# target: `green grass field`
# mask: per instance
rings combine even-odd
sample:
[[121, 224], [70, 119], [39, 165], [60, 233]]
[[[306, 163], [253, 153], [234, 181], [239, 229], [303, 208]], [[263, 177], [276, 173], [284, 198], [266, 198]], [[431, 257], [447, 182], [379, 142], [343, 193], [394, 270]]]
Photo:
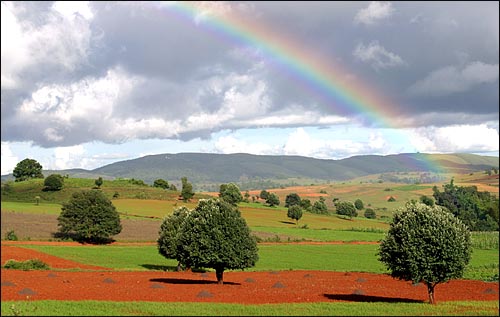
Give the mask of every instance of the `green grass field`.
[[468, 301], [444, 302], [433, 306], [426, 303], [390, 303], [376, 302], [330, 303], [326, 302], [314, 303], [300, 303], [249, 305], [233, 304], [137, 302], [82, 301], [58, 301], [43, 300], [39, 301], [6, 301], [1, 303], [1, 316], [18, 316], [22, 315], [45, 316], [454, 316], [458, 314], [464, 316], [493, 316], [498, 315], [499, 307], [498, 301]]

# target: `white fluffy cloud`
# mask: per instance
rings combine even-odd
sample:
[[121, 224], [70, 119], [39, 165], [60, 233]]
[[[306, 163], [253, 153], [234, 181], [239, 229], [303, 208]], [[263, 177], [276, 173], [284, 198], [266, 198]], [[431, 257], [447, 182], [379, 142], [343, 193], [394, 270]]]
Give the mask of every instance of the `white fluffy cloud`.
[[1, 51], [2, 67], [1, 72], [2, 88], [11, 89], [19, 86], [22, 73], [28, 70], [30, 66], [39, 65], [45, 65], [66, 71], [72, 71], [86, 62], [91, 39], [90, 22], [93, 16], [87, 2], [55, 2], [48, 14], [41, 14], [40, 20], [46, 23], [39, 25], [23, 20], [19, 20], [18, 15], [24, 11], [21, 5], [15, 2], [1, 2]]
[[12, 173], [13, 170], [19, 161], [18, 157], [13, 153], [8, 142], [1, 142], [1, 175], [6, 175], [4, 174]]
[[368, 25], [373, 25], [381, 20], [389, 17], [393, 14], [395, 10], [392, 6], [392, 2], [386, 2], [372, 1], [367, 8], [361, 9], [356, 15], [354, 19], [355, 23], [358, 23]]
[[490, 152], [499, 150], [499, 134], [497, 129], [490, 127], [484, 124], [478, 125], [460, 125], [437, 128], [422, 128], [416, 129], [411, 132], [412, 135], [410, 139], [415, 148], [420, 152], [435, 153], [441, 153], [446, 152], [450, 153], [467, 152]]
[[376, 70], [404, 65], [405, 63], [401, 57], [394, 53], [388, 51], [376, 41], [372, 41], [371, 43], [366, 46], [362, 43], [359, 43], [354, 50], [353, 55], [359, 60], [363, 62], [368, 63]]
[[224, 136], [219, 138], [215, 141], [214, 146], [216, 152], [225, 154], [236, 153], [246, 153], [258, 155], [264, 155], [277, 154], [277, 149], [270, 145], [261, 142], [255, 143], [251, 143], [241, 140], [239, 140], [233, 136], [229, 135], [230, 136]]
[[457, 66], [449, 66], [441, 68], [432, 72], [426, 77], [423, 79], [418, 81], [409, 88], [409, 93], [415, 95], [443, 96], [466, 91], [478, 85], [486, 83], [493, 83], [498, 81], [499, 73], [499, 64], [489, 64], [478, 61], [475, 61], [467, 64], [461, 67]]

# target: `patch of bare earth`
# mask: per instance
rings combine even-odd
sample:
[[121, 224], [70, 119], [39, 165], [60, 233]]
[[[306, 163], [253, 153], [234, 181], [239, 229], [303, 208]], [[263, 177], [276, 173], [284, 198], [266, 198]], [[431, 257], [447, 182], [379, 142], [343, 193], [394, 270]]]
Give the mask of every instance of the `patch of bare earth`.
[[[59, 270], [39, 271], [1, 270], [1, 300], [24, 300], [29, 296], [30, 300], [98, 300], [121, 301], [199, 302], [217, 302], [252, 304], [306, 302], [358, 301], [369, 302], [427, 302], [427, 291], [425, 285], [395, 280], [388, 275], [365, 273], [317, 271], [287, 271], [249, 272], [233, 271], [224, 273], [224, 285], [216, 284], [215, 273], [175, 272], [152, 271], [142, 272], [130, 272], [107, 270], [98, 270], [94, 271], [71, 271]], [[436, 301], [477, 300], [499, 300], [499, 283], [462, 280], [454, 280], [436, 287]], [[43, 257], [39, 252], [10, 245], [2, 245], [2, 265], [6, 258], [21, 260], [37, 257], [45, 261], [53, 268], [83, 267], [83, 265], [51, 256]]]

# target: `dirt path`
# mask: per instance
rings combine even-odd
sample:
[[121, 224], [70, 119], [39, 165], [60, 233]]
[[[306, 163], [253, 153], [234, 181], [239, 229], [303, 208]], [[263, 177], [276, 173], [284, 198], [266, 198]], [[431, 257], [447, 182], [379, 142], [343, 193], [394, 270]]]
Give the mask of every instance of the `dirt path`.
[[[318, 271], [225, 272], [224, 277], [225, 285], [216, 285], [215, 273], [171, 272], [152, 271], [144, 272], [104, 271], [97, 267], [91, 267], [12, 245], [2, 245], [2, 265], [7, 258], [19, 260], [37, 257], [55, 268], [78, 267], [97, 271], [68, 271], [63, 270], [37, 271], [1, 270], [1, 300], [40, 300], [44, 299], [63, 300], [157, 301], [166, 302], [218, 302], [251, 304], [303, 302], [360, 301], [385, 302], [418, 302], [427, 301], [427, 290], [423, 284], [413, 285], [409, 282], [399, 281], [386, 275], [365, 273]], [[499, 282], [491, 283], [477, 281], [455, 280], [436, 287], [436, 301], [477, 300], [499, 300]]]

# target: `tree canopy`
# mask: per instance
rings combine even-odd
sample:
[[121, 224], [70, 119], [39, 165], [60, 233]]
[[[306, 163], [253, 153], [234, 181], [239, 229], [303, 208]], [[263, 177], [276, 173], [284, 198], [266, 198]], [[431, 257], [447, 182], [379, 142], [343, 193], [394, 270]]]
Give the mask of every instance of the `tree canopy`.
[[471, 234], [465, 225], [451, 213], [436, 205], [431, 207], [421, 203], [409, 202], [406, 206], [398, 209], [395, 214], [386, 237], [382, 240], [379, 250], [379, 259], [391, 272], [392, 277], [416, 283], [423, 282], [427, 285], [430, 303], [434, 303], [434, 289], [437, 284], [445, 282], [451, 279], [462, 277], [465, 268], [471, 257]]
[[285, 199], [285, 207], [290, 207], [294, 205], [299, 205], [300, 207], [301, 200], [300, 196], [296, 193], [291, 193], [287, 195]]
[[[177, 251], [178, 239], [180, 232], [181, 227], [186, 218], [189, 216], [190, 211], [186, 206], [181, 206], [173, 211], [173, 214], [168, 216], [164, 218], [159, 231], [159, 237], [157, 243], [159, 253], [168, 259], [177, 259]], [[180, 270], [181, 263], [179, 262], [177, 269]]]
[[119, 215], [111, 201], [100, 191], [96, 190], [88, 190], [74, 193], [68, 202], [63, 204], [61, 213], [58, 219], [59, 233], [64, 236], [72, 237], [76, 240], [97, 243], [103, 243], [110, 242], [111, 236], [121, 233], [122, 227]]
[[220, 185], [219, 196], [220, 198], [234, 206], [235, 206], [243, 200], [243, 197], [238, 186], [237, 185], [233, 183], [228, 183], [230, 184], [222, 184]]
[[44, 175], [42, 173], [42, 165], [33, 159], [26, 158], [17, 164], [13, 171], [13, 176], [15, 177], [15, 181], [18, 182], [27, 180], [35, 178], [44, 178]]
[[182, 183], [181, 196], [184, 201], [189, 201], [194, 195], [192, 183], [188, 182], [187, 177], [182, 177], [181, 180]]
[[357, 217], [358, 214], [355, 207], [353, 203], [345, 201], [341, 201], [336, 204], [336, 213], [340, 215], [343, 215], [347, 216], [352, 219], [352, 217]]
[[45, 178], [44, 182], [44, 186], [43, 190], [46, 191], [58, 191], [62, 189], [64, 182], [64, 178], [59, 174], [52, 174]]
[[302, 208], [298, 205], [292, 205], [292, 206], [288, 208], [287, 215], [290, 218], [297, 221], [296, 222], [298, 225], [298, 222], [302, 216], [303, 215]]
[[167, 181], [163, 179], [156, 179], [153, 184], [153, 187], [161, 188], [167, 190], [170, 188], [168, 181]]
[[454, 185], [453, 178], [449, 184], [443, 185], [444, 192], [440, 192], [436, 186], [433, 187], [433, 195], [435, 200], [435, 204], [446, 208], [465, 223], [471, 231], [494, 231], [499, 229], [499, 198], [492, 195], [488, 192], [479, 192], [476, 186], [468, 186], [466, 187]]
[[201, 199], [196, 207], [182, 223], [177, 242], [177, 260], [188, 267], [209, 268], [215, 269], [218, 283], [223, 285], [223, 272], [227, 269], [242, 269], [254, 266], [258, 259], [257, 244], [255, 238], [251, 236], [249, 227], [237, 208], [221, 199]]

